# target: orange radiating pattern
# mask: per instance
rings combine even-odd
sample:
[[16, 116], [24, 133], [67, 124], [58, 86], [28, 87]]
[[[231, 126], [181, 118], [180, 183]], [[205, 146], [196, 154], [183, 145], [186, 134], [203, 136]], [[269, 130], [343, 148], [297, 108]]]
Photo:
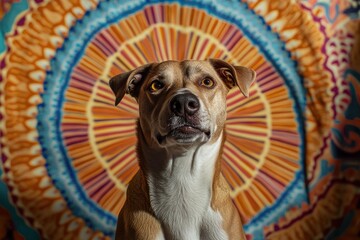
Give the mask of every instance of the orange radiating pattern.
[[[303, 116], [294, 102], [295, 97], [289, 93], [290, 85], [280, 75], [285, 73], [271, 65], [264, 46], [256, 46], [237, 27], [198, 8], [167, 3], [147, 5], [123, 19], [102, 27], [83, 47], [79, 59], [71, 69], [60, 108], [60, 141], [64, 143], [71, 171], [84, 193], [84, 198], [104, 211], [99, 216], [104, 213], [117, 214], [125, 201], [127, 185], [138, 169], [135, 150], [136, 142], [136, 123], [138, 108], [136, 101], [126, 95], [118, 107], [114, 107], [114, 96], [108, 85], [109, 79], [114, 75], [125, 72], [147, 63], [171, 60], [221, 58], [235, 65], [241, 65], [253, 68], [257, 73], [257, 80], [250, 89], [250, 98], [245, 98], [237, 88], [230, 91], [227, 101], [226, 140], [223, 153], [222, 172], [232, 188], [231, 195], [245, 223], [275, 203], [289, 189], [296, 191], [292, 184], [301, 167], [300, 158], [306, 157], [306, 173], [311, 187], [309, 199], [315, 203], [330, 180], [322, 175], [326, 168], [320, 165], [326, 160], [326, 166], [344, 179], [357, 178], [350, 170], [347, 175], [335, 167], [337, 159], [330, 157], [330, 144], [341, 145], [341, 139], [331, 139], [332, 120], [339, 120], [335, 127], [343, 130], [342, 123], [351, 124], [337, 115], [340, 111], [344, 111], [350, 102], [348, 85], [341, 80], [343, 65], [347, 66], [348, 58], [344, 57], [351, 49], [352, 41], [333, 40], [329, 38], [335, 29], [326, 27], [321, 8], [311, 9], [311, 2], [277, 1], [258, 1], [247, 2], [247, 8], [263, 18], [265, 23], [284, 45], [286, 51], [294, 62], [303, 82], [307, 102]], [[54, 184], [58, 179], [51, 179], [46, 157], [39, 134], [47, 126], [38, 126], [38, 109], [48, 103], [42, 103], [50, 85], [43, 85], [51, 66], [49, 61], [58, 53], [67, 54], [66, 42], [71, 34], [69, 30], [78, 19], [82, 19], [87, 11], [97, 10], [97, 1], [70, 1], [52, 0], [33, 5], [24, 21], [26, 25], [18, 27], [17, 32], [6, 41], [9, 47], [4, 58], [3, 85], [1, 113], [5, 113], [1, 139], [4, 146], [4, 179], [11, 195], [22, 215], [48, 238], [61, 232], [61, 238], [74, 238], [86, 232], [92, 237], [104, 235], [99, 231], [95, 230], [70, 208], [71, 203]], [[303, 214], [305, 220], [292, 226], [297, 229], [309, 228], [311, 216], [307, 213], [320, 211], [323, 216], [329, 216], [324, 209], [336, 206], [336, 195], [341, 191], [334, 179], [334, 188], [323, 194], [334, 200], [335, 204], [319, 201], [318, 209], [309, 205], [284, 213], [286, 217], [266, 230], [270, 237], [281, 226], [284, 233], [293, 238], [293, 234], [285, 228]], [[301, 144], [305, 140], [307, 144], [306, 152], [300, 154]], [[301, 130], [306, 131], [304, 138], [300, 140]], [[299, 121], [304, 121], [305, 129], [298, 125]], [[347, 205], [339, 204], [344, 212]], [[345, 196], [350, 199], [354, 197], [352, 193]], [[338, 34], [345, 36], [348, 32], [344, 31]], [[340, 56], [343, 62], [335, 62]]]
[[[79, 179], [88, 195], [102, 207], [110, 212], [117, 213], [124, 202], [126, 186], [138, 169], [135, 150], [136, 139], [135, 126], [137, 115], [137, 103], [127, 95], [116, 109], [114, 105], [114, 96], [108, 86], [108, 80], [114, 75], [125, 72], [147, 63], [168, 60], [219, 58], [225, 59], [231, 63], [251, 67], [258, 72], [257, 81], [250, 90], [251, 98], [246, 98], [236, 89], [231, 90], [228, 96], [228, 118], [226, 128], [227, 138], [223, 155], [223, 173], [233, 189], [232, 195], [245, 220], [251, 218], [265, 206], [272, 204], [283, 191], [287, 184], [293, 180], [294, 173], [299, 169], [297, 146], [299, 142], [293, 106], [283, 80], [265, 60], [255, 47], [244, 37], [239, 29], [229, 23], [213, 18], [202, 11], [173, 4], [165, 6], [153, 6], [153, 11], [163, 11], [163, 19], [153, 19], [151, 14], [146, 15], [148, 8], [106, 28], [99, 32], [85, 50], [84, 56], [75, 67], [71, 77], [64, 107], [63, 127], [65, 132], [71, 133], [71, 137], [64, 139], [74, 163]], [[115, 204], [112, 200], [116, 198], [121, 198], [120, 204]], [[276, 164], [276, 172], [271, 166]]]

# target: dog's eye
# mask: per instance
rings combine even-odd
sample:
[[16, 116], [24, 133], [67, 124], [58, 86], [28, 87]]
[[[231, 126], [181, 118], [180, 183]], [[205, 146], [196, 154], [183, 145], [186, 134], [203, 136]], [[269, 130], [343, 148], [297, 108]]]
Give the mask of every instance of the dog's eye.
[[164, 86], [164, 84], [158, 80], [156, 80], [152, 82], [149, 88], [150, 92], [155, 92], [163, 88]]
[[206, 79], [201, 80], [200, 85], [205, 87], [208, 88], [212, 88], [215, 84], [213, 80], [209, 78], [204, 78]]

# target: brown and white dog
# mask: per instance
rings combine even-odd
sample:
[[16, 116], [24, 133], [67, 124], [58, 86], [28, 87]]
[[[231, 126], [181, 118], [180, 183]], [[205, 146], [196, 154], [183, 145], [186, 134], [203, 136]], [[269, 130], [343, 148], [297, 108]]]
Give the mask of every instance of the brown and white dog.
[[116, 96], [115, 106], [119, 104], [126, 92], [136, 99], [139, 105], [139, 118], [137, 128], [138, 143], [137, 148], [140, 169], [130, 183], [127, 192], [127, 199], [119, 215], [117, 224], [116, 239], [130, 240], [135, 239], [162, 239], [193, 240], [200, 239], [209, 240], [232, 239], [237, 240], [245, 238], [239, 215], [229, 195], [230, 189], [220, 171], [221, 151], [224, 140], [224, 126], [226, 118], [226, 98], [228, 91], [236, 85], [246, 97], [248, 90], [256, 75], [254, 71], [245, 67], [231, 65], [221, 60], [211, 59], [206, 61], [170, 61], [149, 64], [111, 78], [109, 85]]

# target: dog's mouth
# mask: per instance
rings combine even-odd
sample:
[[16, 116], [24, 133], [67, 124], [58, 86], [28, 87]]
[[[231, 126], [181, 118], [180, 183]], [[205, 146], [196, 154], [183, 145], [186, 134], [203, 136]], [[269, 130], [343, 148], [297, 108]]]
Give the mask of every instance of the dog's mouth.
[[200, 127], [184, 124], [185, 125], [178, 126], [172, 129], [165, 135], [158, 134], [157, 136], [157, 140], [160, 145], [163, 145], [168, 138], [172, 139], [176, 141], [177, 143], [182, 144], [190, 144], [198, 140], [202, 140], [204, 141], [209, 139], [211, 134], [210, 130], [200, 128]]

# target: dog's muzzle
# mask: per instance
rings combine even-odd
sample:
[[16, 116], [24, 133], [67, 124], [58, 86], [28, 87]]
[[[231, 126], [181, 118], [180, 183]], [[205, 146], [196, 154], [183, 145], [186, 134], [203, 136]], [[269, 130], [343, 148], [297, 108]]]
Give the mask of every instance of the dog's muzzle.
[[164, 136], [158, 135], [157, 138], [159, 144], [162, 144], [166, 139], [170, 137], [178, 143], [188, 144], [200, 139], [200, 140], [204, 141], [210, 139], [210, 131], [208, 126], [204, 126], [201, 110], [201, 105], [199, 100], [197, 96], [188, 91], [184, 91], [184, 92], [174, 95], [169, 102], [169, 110], [168, 129], [168, 133]]
[[175, 95], [170, 102], [169, 107], [170, 107], [170, 111], [177, 116], [181, 117], [185, 117], [192, 116], [197, 112], [199, 111], [200, 107], [200, 103], [197, 97], [193, 94], [189, 92], [186, 92], [186, 93]]

